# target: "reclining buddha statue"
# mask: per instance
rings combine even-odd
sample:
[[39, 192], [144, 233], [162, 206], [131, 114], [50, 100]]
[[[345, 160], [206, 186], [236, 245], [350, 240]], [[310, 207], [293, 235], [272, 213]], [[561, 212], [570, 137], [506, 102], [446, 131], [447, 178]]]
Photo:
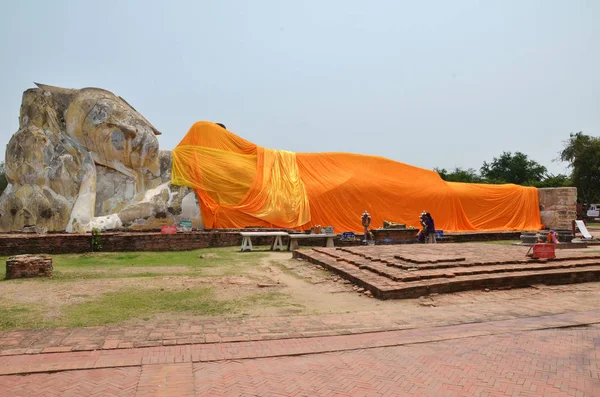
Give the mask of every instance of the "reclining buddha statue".
[[541, 225], [537, 188], [512, 185], [486, 185], [446, 182], [435, 172], [377, 156], [343, 153], [298, 153], [261, 147], [236, 135], [221, 124], [205, 121], [195, 123], [172, 152], [159, 150], [156, 128], [120, 96], [99, 88], [68, 89], [38, 84], [38, 88], [26, 90], [23, 95], [18, 130], [11, 138], [6, 148], [5, 169], [9, 184], [0, 197], [0, 232], [19, 231], [29, 227], [48, 231], [87, 232], [93, 229], [154, 229], [162, 225], [171, 225], [184, 218], [192, 221], [196, 227], [218, 228], [271, 227], [306, 230], [318, 225], [329, 225], [340, 231], [362, 231], [360, 215], [366, 208], [372, 216], [372, 225], [383, 225], [384, 220], [394, 219], [394, 227], [402, 225], [418, 227], [418, 213], [426, 207], [436, 221], [436, 228], [448, 231], [493, 230], [538, 230]]

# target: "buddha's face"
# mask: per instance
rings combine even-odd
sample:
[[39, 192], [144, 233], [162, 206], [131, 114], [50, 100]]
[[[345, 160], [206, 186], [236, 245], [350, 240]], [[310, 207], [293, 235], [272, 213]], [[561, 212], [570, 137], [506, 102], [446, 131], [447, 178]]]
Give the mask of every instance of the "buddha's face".
[[160, 133], [140, 114], [124, 100], [107, 91], [95, 89], [83, 89], [73, 100], [66, 111], [65, 120], [67, 133], [91, 152], [96, 153], [102, 162], [109, 164], [115, 160], [132, 169], [148, 169], [154, 174], [159, 174], [158, 151], [158, 141], [155, 135]]

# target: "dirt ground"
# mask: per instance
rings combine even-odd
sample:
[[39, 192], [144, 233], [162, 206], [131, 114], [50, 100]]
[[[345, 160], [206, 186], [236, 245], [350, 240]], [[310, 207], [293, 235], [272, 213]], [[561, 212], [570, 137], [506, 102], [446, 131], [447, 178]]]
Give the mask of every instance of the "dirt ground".
[[[149, 267], [126, 267], [111, 269], [88, 269], [86, 273], [96, 274], [110, 272], [116, 276], [123, 274], [147, 273], [176, 273], [172, 275], [165, 275], [153, 277], [126, 277], [81, 279], [57, 282], [49, 282], [45, 280], [29, 280], [21, 282], [0, 284], [0, 301], [10, 301], [20, 304], [33, 304], [42, 303], [57, 310], [66, 305], [81, 303], [98, 297], [103, 294], [128, 289], [179, 291], [202, 286], [213, 286], [218, 299], [231, 299], [264, 292], [279, 292], [287, 295], [291, 307], [255, 307], [256, 314], [287, 314], [308, 312], [313, 313], [344, 311], [349, 307], [360, 308], [373, 307], [360, 294], [355, 294], [351, 284], [331, 275], [317, 266], [291, 259], [291, 253], [270, 253], [258, 267], [251, 268], [246, 274], [234, 276], [210, 277], [198, 277], [189, 272], [190, 275], [181, 275], [190, 269], [181, 266]], [[23, 288], [26, 281], [27, 289]]]
[[[559, 286], [535, 286], [531, 288], [497, 291], [472, 291], [450, 294], [436, 295], [407, 300], [381, 301], [368, 296], [350, 283], [312, 264], [291, 258], [290, 252], [271, 252], [256, 266], [250, 267], [242, 275], [214, 277], [199, 277], [184, 266], [116, 268], [109, 271], [119, 273], [137, 272], [164, 273], [160, 276], [150, 277], [126, 277], [67, 280], [56, 282], [28, 280], [28, 287], [24, 290], [22, 282], [0, 283], [0, 302], [13, 302], [19, 304], [42, 304], [51, 309], [45, 313], [46, 320], [59, 315], [62, 307], [95, 299], [105, 293], [129, 289], [180, 291], [203, 286], [213, 286], [218, 299], [230, 299], [268, 292], [277, 292], [285, 296], [283, 303], [273, 306], [258, 304], [246, 309], [244, 314], [254, 316], [269, 316], [366, 312], [404, 312], [408, 317], [434, 314], [441, 316], [473, 312], [501, 316], [507, 313], [516, 314], [549, 313], [560, 307], [598, 307], [600, 303], [600, 283], [575, 284]], [[165, 314], [155, 315], [156, 318], [186, 318], [185, 314]]]
[[[245, 314], [252, 316], [323, 315], [339, 313], [351, 313], [362, 314], [369, 313], [405, 319], [407, 323], [451, 323], [459, 319], [463, 321], [470, 318], [474, 321], [507, 319], [517, 316], [532, 316], [570, 311], [592, 310], [600, 306], [600, 283], [592, 283], [561, 285], [556, 286], [536, 285], [529, 288], [483, 291], [478, 290], [456, 293], [425, 296], [418, 299], [394, 300], [382, 301], [369, 297], [350, 283], [312, 264], [292, 259], [290, 253], [271, 253], [251, 275], [235, 278], [234, 282], [244, 284], [251, 288], [257, 288], [256, 277], [267, 283], [262, 289], [276, 291], [289, 295], [289, 306], [277, 307], [254, 307]], [[186, 319], [184, 315], [163, 314], [154, 317], [154, 321]], [[225, 295], [235, 291], [226, 288]]]

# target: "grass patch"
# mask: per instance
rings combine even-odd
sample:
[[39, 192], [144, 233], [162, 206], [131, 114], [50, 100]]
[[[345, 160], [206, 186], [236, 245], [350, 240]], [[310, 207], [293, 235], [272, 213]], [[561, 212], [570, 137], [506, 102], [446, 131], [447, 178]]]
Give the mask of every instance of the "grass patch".
[[108, 293], [95, 300], [74, 305], [63, 310], [64, 316], [58, 321], [53, 322], [52, 326], [66, 326], [70, 327], [95, 326], [118, 323], [137, 318], [147, 319], [156, 314], [163, 313], [183, 313], [196, 316], [210, 316], [241, 313], [245, 308], [256, 305], [279, 307], [289, 306], [288, 301], [289, 295], [276, 292], [262, 293], [231, 300], [220, 300], [216, 298], [212, 287], [202, 287], [183, 291], [160, 291], [154, 290], [148, 291], [130, 290]]
[[[247, 252], [241, 253], [237, 247], [228, 247], [224, 248], [204, 249], [189, 251], [163, 252], [130, 252], [108, 253], [64, 254], [52, 255], [54, 274], [53, 279], [36, 279], [49, 281], [54, 280], [59, 281], [63, 280], [70, 281], [78, 279], [124, 278], [137, 277], [153, 277], [183, 275], [202, 277], [230, 276], [243, 274], [249, 267], [256, 266], [260, 260], [268, 255], [266, 252]], [[150, 271], [146, 269], [135, 270], [136, 267], [144, 268], [153, 267], [169, 267], [172, 266], [183, 267], [188, 270], [178, 272]], [[0, 281], [5, 279], [5, 266], [1, 266], [8, 257], [0, 257]], [[128, 269], [124, 272], [119, 272], [118, 269]]]
[[6, 262], [8, 258], [8, 257], [5, 256], [5, 257], [0, 256], [0, 280], [4, 280], [6, 275]]
[[228, 300], [220, 300], [216, 298], [213, 287], [202, 287], [183, 291], [137, 290], [129, 290], [107, 293], [93, 300], [64, 307], [58, 317], [54, 319], [44, 319], [44, 305], [14, 305], [0, 308], [0, 330], [64, 327], [98, 326], [121, 323], [129, 320], [138, 319], [148, 320], [154, 315], [162, 313], [180, 313], [188, 315], [201, 316], [233, 315], [238, 314], [251, 307], [261, 306], [266, 307], [302, 307], [302, 305], [289, 303], [290, 295], [277, 292], [258, 293], [244, 298]]
[[23, 305], [12, 305], [10, 306], [0, 307], [0, 330], [5, 330], [19, 328], [40, 328], [44, 326], [44, 323], [42, 315], [43, 312], [39, 306]]
[[65, 316], [60, 322], [65, 326], [73, 327], [102, 325], [121, 322], [138, 317], [146, 317], [154, 314], [168, 312], [187, 312], [194, 315], [214, 315], [221, 314], [233, 310], [230, 302], [216, 300], [212, 288], [198, 288], [193, 290], [177, 291], [144, 291], [132, 290], [107, 293], [97, 299], [68, 307], [63, 310]]
[[54, 271], [53, 279], [45, 278], [36, 279], [36, 280], [47, 281], [51, 280], [60, 281], [69, 281], [91, 279], [108, 279], [131, 278], [147, 278], [171, 276], [177, 276], [190, 275], [190, 273], [182, 272], [149, 272], [140, 270], [139, 272], [116, 273], [116, 272], [111, 273], [109, 269], [98, 268], [96, 267], [90, 271], [80, 270], [72, 270]]
[[187, 251], [165, 252], [139, 252], [117, 253], [94, 253], [53, 255], [53, 265], [58, 268], [68, 268], [129, 266], [133, 267], [138, 266], [142, 267], [163, 266], [184, 266], [199, 270], [206, 268], [222, 266], [232, 262], [254, 261], [267, 255], [266, 253], [256, 252], [240, 253], [238, 249], [229, 248], [206, 249]]

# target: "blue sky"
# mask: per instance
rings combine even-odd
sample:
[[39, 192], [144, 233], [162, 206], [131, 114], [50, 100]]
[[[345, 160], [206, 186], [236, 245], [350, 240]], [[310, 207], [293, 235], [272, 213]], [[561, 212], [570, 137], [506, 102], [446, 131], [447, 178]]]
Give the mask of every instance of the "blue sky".
[[371, 2], [347, 0], [297, 1], [110, 1], [22, 0], [0, 3], [0, 88], [0, 162], [11, 135], [17, 131], [21, 93], [35, 82], [74, 88], [94, 86], [108, 89], [125, 98], [164, 133], [159, 139], [161, 149], [173, 149], [196, 120], [220, 121], [237, 134], [264, 147], [302, 152], [339, 151], [379, 155], [425, 168], [476, 167], [505, 151], [522, 151], [554, 173], [565, 172], [565, 164], [552, 162], [571, 131], [600, 136], [600, 0], [426, 1], [375, 0]]

